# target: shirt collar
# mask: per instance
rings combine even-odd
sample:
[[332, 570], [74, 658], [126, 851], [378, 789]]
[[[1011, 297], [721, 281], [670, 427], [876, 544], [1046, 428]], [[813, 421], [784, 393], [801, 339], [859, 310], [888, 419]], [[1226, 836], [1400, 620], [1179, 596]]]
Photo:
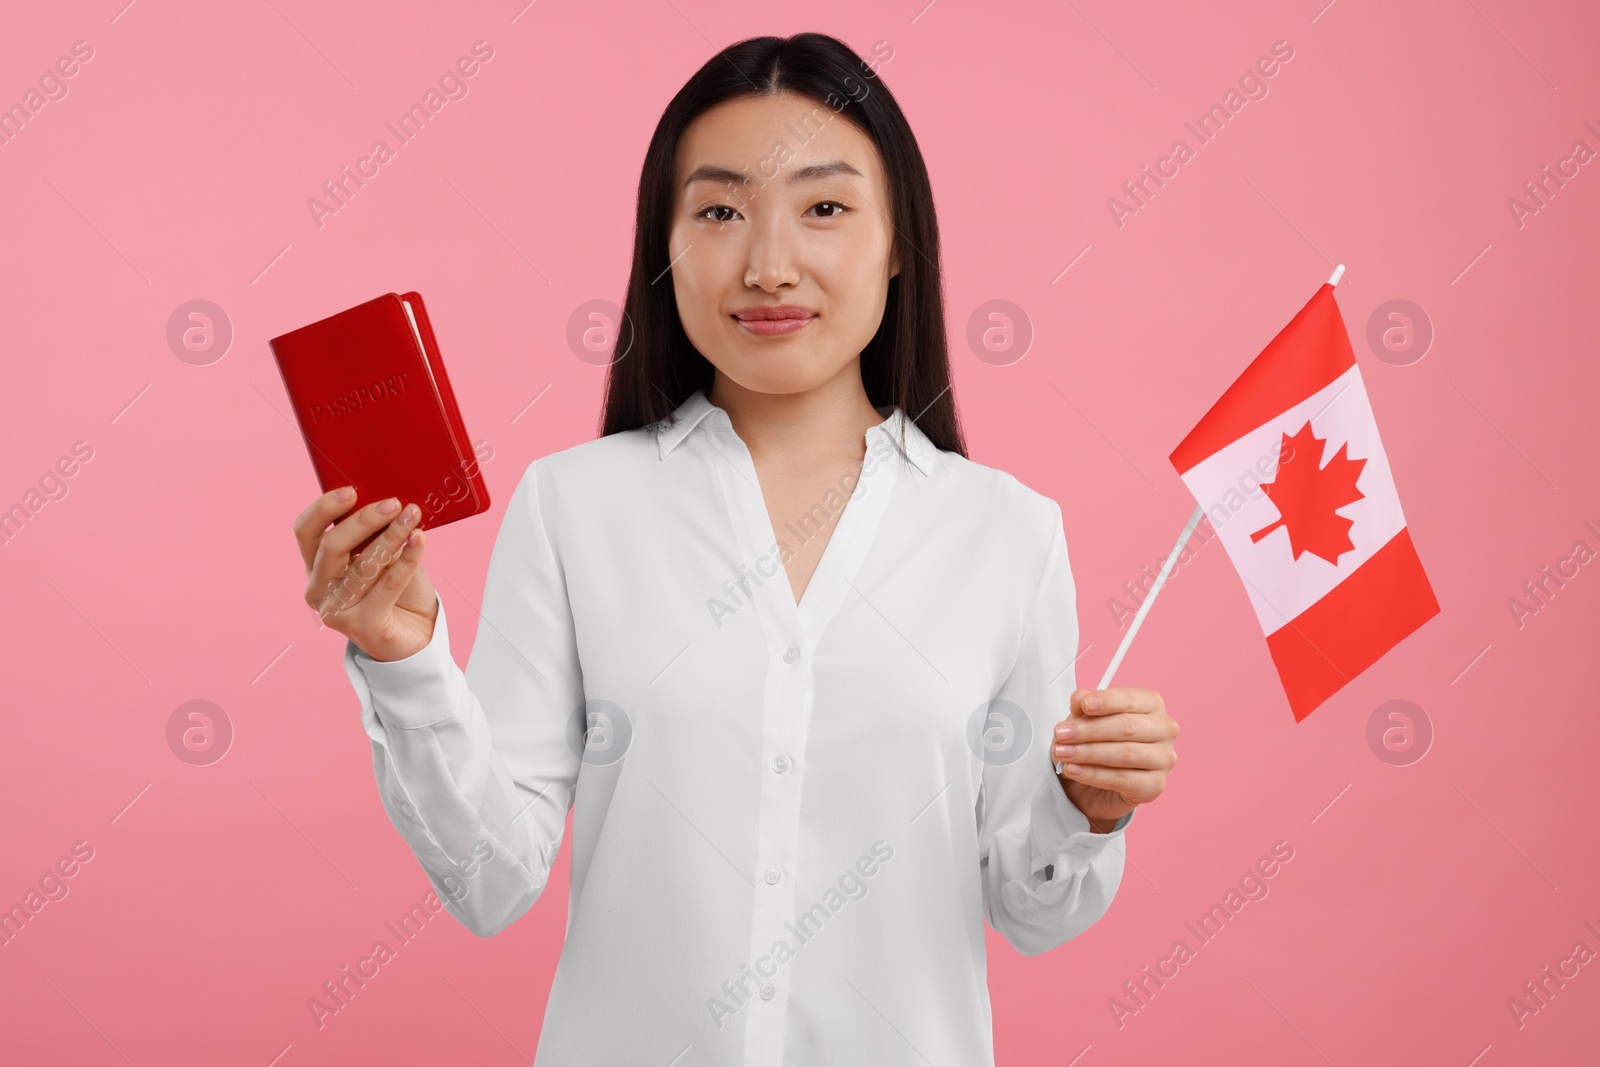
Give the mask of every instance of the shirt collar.
[[[676, 408], [671, 419], [656, 424], [655, 431], [657, 435], [660, 457], [663, 461], [701, 422], [710, 419], [710, 425], [720, 428], [731, 428], [731, 423], [725, 410], [710, 402], [702, 388], [694, 392]], [[903, 410], [896, 405], [888, 410], [885, 421], [869, 429], [868, 435], [884, 435], [901, 451], [922, 474], [928, 475], [937, 461], [938, 449], [912, 420], [905, 418]], [[903, 426], [905, 438], [903, 446], [900, 438]]]

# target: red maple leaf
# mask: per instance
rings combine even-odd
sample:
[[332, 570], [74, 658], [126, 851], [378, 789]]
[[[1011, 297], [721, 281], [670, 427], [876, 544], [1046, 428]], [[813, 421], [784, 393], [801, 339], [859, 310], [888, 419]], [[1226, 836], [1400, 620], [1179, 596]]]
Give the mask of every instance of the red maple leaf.
[[1309, 421], [1292, 436], [1283, 433], [1280, 445], [1280, 463], [1274, 480], [1261, 485], [1280, 513], [1280, 518], [1270, 525], [1249, 535], [1254, 543], [1281, 525], [1286, 526], [1294, 559], [1308, 551], [1335, 565], [1340, 554], [1355, 548], [1348, 534], [1354, 520], [1336, 514], [1336, 509], [1365, 497], [1355, 486], [1367, 459], [1350, 459], [1345, 442], [1324, 467], [1319, 465], [1327, 439], [1314, 436]]

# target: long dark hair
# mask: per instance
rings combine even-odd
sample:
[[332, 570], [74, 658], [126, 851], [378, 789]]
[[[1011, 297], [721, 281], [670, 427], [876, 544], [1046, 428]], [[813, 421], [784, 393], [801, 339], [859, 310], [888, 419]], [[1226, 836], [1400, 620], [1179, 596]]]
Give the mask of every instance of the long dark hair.
[[678, 315], [669, 264], [668, 243], [674, 201], [673, 166], [679, 138], [692, 121], [707, 110], [734, 98], [792, 93], [815, 100], [850, 121], [875, 143], [885, 166], [900, 271], [889, 280], [882, 323], [860, 355], [863, 384], [872, 406], [898, 405], [938, 448], [967, 456], [953, 401], [943, 307], [938, 230], [930, 184], [920, 149], [902, 111], [874, 69], [844, 43], [826, 34], [803, 33], [790, 37], [762, 36], [735, 43], [707, 61], [668, 103], [646, 152], [638, 190], [634, 252], [621, 325], [607, 376], [600, 434], [607, 435], [643, 427], [666, 417], [697, 389], [711, 390], [714, 367], [690, 343]]

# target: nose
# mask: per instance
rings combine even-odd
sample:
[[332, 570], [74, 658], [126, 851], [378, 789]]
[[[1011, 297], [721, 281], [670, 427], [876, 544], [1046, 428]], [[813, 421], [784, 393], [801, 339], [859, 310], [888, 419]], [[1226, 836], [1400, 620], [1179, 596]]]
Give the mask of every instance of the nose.
[[797, 242], [790, 226], [781, 217], [767, 216], [758, 226], [753, 227], [744, 280], [747, 286], [756, 286], [770, 292], [783, 285], [795, 285], [798, 281], [799, 275]]

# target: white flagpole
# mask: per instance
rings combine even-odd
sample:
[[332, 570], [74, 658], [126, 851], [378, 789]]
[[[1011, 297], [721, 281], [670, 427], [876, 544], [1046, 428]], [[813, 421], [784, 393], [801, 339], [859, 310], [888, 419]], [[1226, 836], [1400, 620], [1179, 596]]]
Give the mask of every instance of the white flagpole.
[[[1203, 506], [1197, 505], [1164, 563], [1150, 591], [1141, 604], [1128, 630], [1107, 667], [1097, 689], [1103, 689], [1108, 686], [1116, 669], [1120, 664], [1133, 638], [1174, 566], [1176, 560], [1204, 513]], [[1054, 765], [1058, 777], [1062, 772], [1063, 761], [1055, 760]]]

